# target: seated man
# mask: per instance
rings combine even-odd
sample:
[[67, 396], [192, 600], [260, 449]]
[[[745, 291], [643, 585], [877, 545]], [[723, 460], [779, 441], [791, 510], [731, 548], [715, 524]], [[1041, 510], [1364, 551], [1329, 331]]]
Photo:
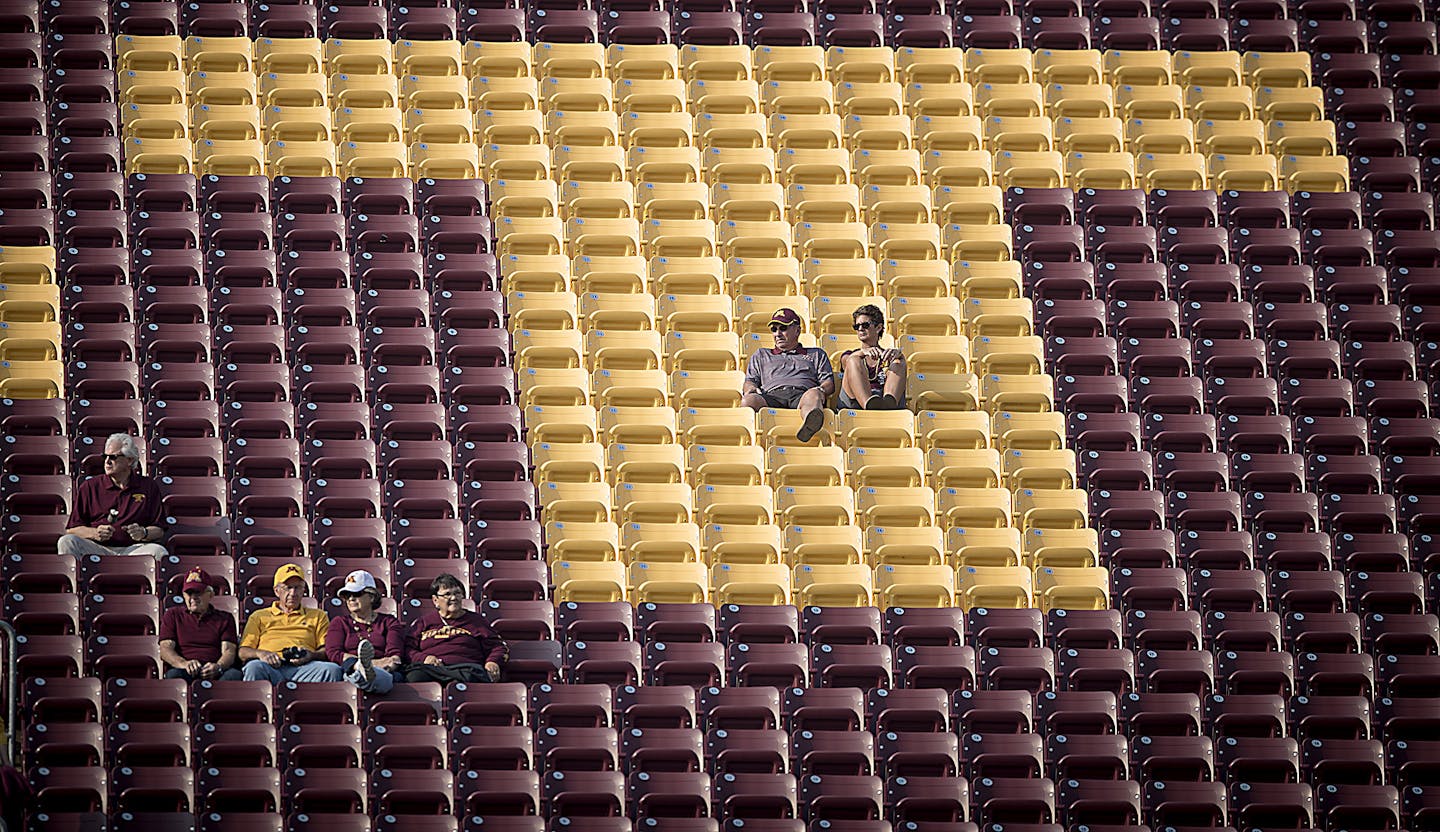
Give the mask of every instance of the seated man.
[[874, 304], [866, 304], [859, 307], [852, 313], [853, 327], [861, 344], [859, 349], [848, 351], [841, 357], [843, 372], [839, 406], [848, 409], [889, 410], [904, 408], [907, 373], [905, 358], [898, 349], [879, 346], [885, 327], [883, 312]]
[[478, 682], [499, 681], [502, 665], [509, 655], [506, 645], [479, 613], [464, 609], [465, 587], [454, 575], [441, 573], [431, 582], [433, 611], [425, 613], [411, 625], [405, 681], [412, 683], [425, 682]]
[[823, 425], [825, 401], [835, 390], [833, 368], [824, 350], [800, 346], [801, 318], [793, 309], [781, 308], [773, 314], [769, 326], [775, 345], [772, 349], [757, 350], [748, 361], [742, 388], [741, 404], [757, 411], [763, 408], [798, 409], [803, 415], [803, 423], [796, 436], [801, 443], [810, 441]]
[[159, 627], [159, 654], [167, 669], [163, 678], [191, 681], [214, 680], [234, 681], [242, 679], [242, 671], [237, 667], [238, 649], [237, 626], [233, 615], [213, 607], [214, 583], [209, 574], [198, 568], [193, 568], [186, 575], [182, 588], [184, 604], [168, 607], [162, 616]]
[[329, 626], [328, 614], [318, 609], [305, 608], [302, 603], [307, 587], [303, 571], [295, 564], [285, 564], [276, 571], [274, 578], [276, 601], [270, 606], [254, 611], [247, 620], [240, 643], [239, 656], [244, 662], [245, 681], [267, 680], [274, 684], [289, 680], [300, 682], [330, 682], [342, 680], [340, 665], [326, 660], [324, 645]]
[[155, 481], [139, 473], [140, 449], [136, 438], [121, 432], [108, 437], [104, 446], [103, 474], [86, 479], [76, 490], [66, 534], [59, 538], [57, 552], [76, 556], [92, 554], [145, 555], [159, 559], [168, 552], [158, 541], [163, 540], [164, 530], [160, 525], [161, 511], [161, 494]]

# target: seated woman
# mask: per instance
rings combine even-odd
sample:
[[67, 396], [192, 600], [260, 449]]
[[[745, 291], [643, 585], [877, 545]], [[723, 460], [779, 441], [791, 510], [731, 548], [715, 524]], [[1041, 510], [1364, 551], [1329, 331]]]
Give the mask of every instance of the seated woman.
[[412, 623], [407, 647], [409, 662], [405, 671], [405, 681], [412, 683], [429, 682], [497, 682], [509, 653], [505, 644], [480, 614], [464, 608], [465, 586], [452, 574], [442, 573], [433, 580], [430, 587], [434, 610], [424, 614]]
[[858, 307], [852, 314], [853, 326], [862, 347], [847, 352], [840, 358], [844, 374], [839, 399], [839, 407], [847, 409], [884, 410], [904, 409], [905, 404], [907, 372], [905, 359], [898, 349], [881, 347], [880, 342], [884, 332], [884, 313], [872, 303]]
[[332, 619], [325, 639], [325, 651], [329, 660], [341, 666], [346, 680], [363, 690], [378, 694], [389, 693], [403, 664], [407, 634], [406, 627], [394, 616], [377, 611], [381, 597], [375, 578], [366, 571], [356, 570], [346, 575], [346, 581], [337, 594], [346, 607], [346, 615]]

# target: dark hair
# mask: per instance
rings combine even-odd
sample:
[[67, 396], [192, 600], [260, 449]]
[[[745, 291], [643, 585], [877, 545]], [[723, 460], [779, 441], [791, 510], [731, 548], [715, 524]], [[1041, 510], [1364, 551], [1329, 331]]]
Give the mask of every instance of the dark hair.
[[453, 575], [448, 573], [441, 573], [434, 578], [430, 585], [430, 592], [432, 596], [438, 595], [448, 590], [457, 589], [464, 595], [466, 589], [464, 584], [457, 578]]
[[868, 318], [879, 327], [883, 328], [885, 321], [883, 312], [877, 305], [871, 304], [864, 304], [855, 309], [852, 313], [852, 321], [853, 321], [863, 316]]

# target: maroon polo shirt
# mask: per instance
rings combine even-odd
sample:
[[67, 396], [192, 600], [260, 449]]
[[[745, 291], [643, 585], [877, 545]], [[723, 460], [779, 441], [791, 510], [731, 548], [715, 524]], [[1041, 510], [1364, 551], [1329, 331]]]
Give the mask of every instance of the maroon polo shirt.
[[394, 657], [404, 659], [407, 636], [406, 628], [395, 616], [376, 612], [374, 619], [368, 624], [360, 622], [348, 615], [332, 619], [325, 640], [325, 651], [329, 660], [337, 664], [343, 663], [345, 654], [358, 655], [358, 645], [361, 640], [368, 640], [374, 645], [377, 658]]
[[222, 642], [238, 643], [237, 626], [234, 618], [230, 613], [211, 607], [201, 617], [191, 613], [183, 604], [166, 608], [160, 623], [158, 639], [162, 641], [175, 641], [178, 654], [187, 659], [205, 662], [215, 662], [220, 658]]
[[504, 642], [479, 613], [468, 610], [452, 621], [443, 620], [437, 611], [431, 609], [411, 624], [408, 651], [411, 664], [421, 664], [427, 656], [434, 656], [443, 664], [455, 664], [495, 662], [503, 665], [508, 657], [508, 650]]
[[89, 478], [80, 484], [76, 492], [72, 511], [67, 528], [104, 525], [111, 522], [109, 514], [112, 509], [118, 511], [114, 522], [114, 535], [103, 545], [119, 547], [143, 542], [132, 539], [122, 528], [128, 525], [156, 526], [161, 516], [161, 493], [155, 481], [147, 477], [132, 473], [125, 488], [118, 488], [110, 477], [103, 474]]

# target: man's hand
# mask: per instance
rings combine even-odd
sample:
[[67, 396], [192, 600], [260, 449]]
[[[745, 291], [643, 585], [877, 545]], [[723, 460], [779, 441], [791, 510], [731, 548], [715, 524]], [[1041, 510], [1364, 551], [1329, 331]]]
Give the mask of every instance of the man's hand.
[[280, 667], [285, 663], [279, 653], [263, 650], [256, 650], [256, 658], [273, 667]]
[[113, 536], [114, 530], [111, 525], [106, 524], [95, 527], [95, 540], [101, 542], [109, 541]]
[[490, 676], [492, 681], [498, 680], [500, 675], [500, 666], [495, 662], [485, 662], [485, 669]]
[[392, 656], [375, 660], [373, 664], [376, 667], [387, 671], [391, 671], [398, 667], [401, 663], [398, 657]]
[[145, 526], [135, 523], [123, 527], [123, 531], [134, 541], [144, 541], [148, 536], [148, 530]]
[[424, 660], [423, 659], [423, 664], [428, 665], [438, 665], [442, 663], [436, 656], [430, 655], [432, 656], [426, 656]]
[[184, 668], [185, 672], [193, 678], [198, 676], [206, 665], [198, 660], [188, 660]]
[[208, 662], [201, 667], [199, 673], [200, 678], [206, 680], [214, 679], [219, 676], [220, 672], [218, 665], [212, 662]]

